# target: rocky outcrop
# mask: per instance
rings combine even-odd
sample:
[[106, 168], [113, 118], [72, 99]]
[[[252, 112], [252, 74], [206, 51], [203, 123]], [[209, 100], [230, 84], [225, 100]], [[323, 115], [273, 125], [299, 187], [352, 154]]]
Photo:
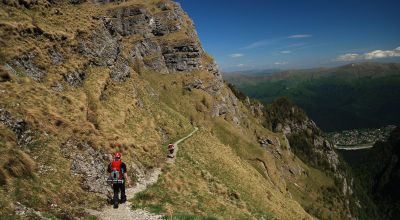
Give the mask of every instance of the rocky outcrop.
[[[154, 24], [152, 32], [155, 36], [163, 36], [167, 34], [175, 32], [180, 31], [185, 24], [184, 16], [183, 15], [184, 13], [180, 7], [173, 8], [172, 4], [165, 3], [161, 3], [158, 5], [163, 12], [156, 14], [153, 19]], [[169, 22], [164, 22], [167, 21]]]
[[13, 72], [18, 72], [18, 70], [22, 71], [22, 73], [30, 77], [34, 80], [38, 82], [40, 82], [45, 78], [46, 74], [43, 70], [36, 65], [34, 61], [36, 56], [34, 53], [27, 53], [15, 59], [9, 67], [13, 68]]
[[128, 60], [121, 56], [118, 56], [114, 63], [110, 68], [110, 78], [115, 81], [120, 81], [118, 82], [124, 81], [128, 78], [129, 78], [131, 74], [131, 70], [128, 63]]
[[100, 23], [98, 28], [94, 30], [90, 33], [78, 33], [77, 38], [79, 43], [78, 48], [78, 52], [88, 57], [91, 63], [95, 65], [102, 66], [112, 66], [119, 56], [122, 49], [122, 45], [120, 42], [121, 38], [114, 30], [107, 19], [103, 18], [104, 19], [100, 19]]
[[130, 53], [131, 58], [135, 63], [135, 65], [140, 65], [145, 67], [145, 68], [154, 70], [161, 73], [169, 73], [169, 70], [167, 69], [164, 57], [162, 54], [162, 50], [160, 45], [157, 41], [148, 39], [140, 40], [140, 41], [134, 45]]
[[107, 177], [108, 177], [106, 173], [107, 161], [111, 161], [110, 155], [94, 149], [88, 142], [78, 140], [71, 138], [61, 145], [60, 149], [64, 157], [71, 161], [71, 170], [72, 174], [81, 177], [81, 182], [82, 188], [87, 190], [91, 192], [99, 193], [100, 195], [105, 197], [109, 193], [110, 187], [106, 183]]
[[26, 146], [34, 142], [35, 132], [30, 129], [28, 125], [25, 121], [21, 119], [17, 119], [11, 115], [11, 113], [6, 110], [2, 108], [0, 108], [0, 123], [4, 125], [14, 132], [17, 138], [17, 141], [18, 145], [22, 146]]
[[171, 2], [161, 2], [157, 5], [162, 11], [156, 14], [152, 14], [145, 8], [137, 6], [131, 6], [118, 9], [110, 11], [111, 21], [117, 32], [123, 36], [133, 35], [137, 34], [146, 38], [156, 36], [163, 36], [175, 32], [180, 31], [185, 24], [184, 13], [180, 6]]
[[[69, 84], [74, 87], [78, 87], [82, 85], [84, 80], [85, 80], [86, 76], [86, 72], [80, 71], [74, 71], [76, 72], [71, 72], [64, 75], [64, 80]], [[53, 87], [57, 89], [60, 87]]]
[[144, 37], [150, 37], [153, 29], [155, 27], [155, 23], [154, 19], [145, 8], [134, 6], [127, 7], [110, 11], [110, 23], [120, 35], [125, 36], [137, 34]]
[[266, 137], [260, 137], [259, 140], [259, 144], [263, 147], [268, 147], [270, 145], [274, 145], [274, 142], [270, 139]]
[[202, 48], [196, 43], [183, 43], [171, 46], [169, 45], [163, 45], [162, 52], [166, 65], [170, 72], [191, 71], [198, 70], [202, 67], [201, 62], [202, 52]]
[[[344, 161], [341, 160], [330, 142], [324, 137], [323, 133], [312, 120], [308, 118], [306, 114], [298, 107], [285, 98], [282, 98], [277, 100], [266, 108], [264, 111], [266, 113], [267, 121], [265, 124], [270, 124], [274, 132], [282, 132], [288, 141], [287, 145], [294, 154], [307, 163], [319, 168], [333, 177], [337, 180], [342, 193], [342, 196], [345, 201], [348, 218], [351, 219], [352, 217], [350, 209], [350, 200], [347, 196], [353, 191], [352, 181], [347, 181], [350, 179], [349, 175], [345, 169]], [[356, 203], [357, 199], [351, 201]]]
[[189, 83], [184, 86], [184, 90], [185, 89], [189, 91], [193, 91], [195, 89], [201, 89], [205, 88], [203, 86], [203, 81], [200, 79], [195, 79], [194, 81]]

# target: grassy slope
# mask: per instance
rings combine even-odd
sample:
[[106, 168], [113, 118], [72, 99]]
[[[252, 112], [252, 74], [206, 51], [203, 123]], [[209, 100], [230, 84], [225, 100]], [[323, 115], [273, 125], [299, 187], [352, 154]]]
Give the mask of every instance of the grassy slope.
[[[201, 131], [181, 146], [176, 164], [164, 168], [164, 173], [159, 182], [141, 195], [134, 204], [138, 206], [151, 206], [153, 210], [169, 215], [185, 213], [201, 216], [211, 215], [222, 218], [258, 218], [262, 216], [282, 219], [309, 218], [300, 205], [291, 198], [287, 189], [292, 192], [286, 181], [301, 183], [316, 178], [315, 187], [330, 186], [332, 181], [318, 174], [298, 177], [291, 175], [285, 166], [293, 167], [300, 166], [307, 170], [307, 166], [298, 160], [287, 150], [283, 150], [283, 158], [276, 158], [269, 152], [259, 147], [256, 135], [279, 138], [283, 144], [282, 134], [275, 134], [265, 129], [240, 105], [245, 117], [242, 128], [232, 124], [229, 117], [215, 120], [209, 116], [214, 99], [204, 91], [196, 90], [190, 93], [183, 90], [183, 84], [197, 77], [205, 81], [212, 80], [212, 76], [205, 72], [186, 74], [163, 75], [147, 71], [140, 75], [134, 74], [126, 82], [118, 83], [108, 80], [109, 71], [102, 67], [89, 67], [87, 79], [81, 87], [73, 88], [64, 83], [65, 91], [61, 93], [52, 90], [51, 85], [62, 78], [62, 74], [81, 68], [85, 60], [73, 53], [72, 49], [76, 44], [75, 33], [79, 31], [88, 32], [98, 24], [92, 17], [112, 8], [132, 4], [153, 4], [148, 1], [130, 1], [119, 5], [113, 4], [98, 6], [88, 3], [72, 6], [62, 2], [50, 8], [39, 7], [34, 10], [1, 6], [1, 65], [28, 50], [37, 54], [36, 64], [49, 74], [41, 84], [20, 73], [11, 76], [11, 81], [0, 83], [1, 98], [0, 106], [11, 112], [14, 117], [25, 120], [31, 129], [38, 132], [35, 142], [24, 148], [17, 146], [15, 135], [1, 124], [0, 129], [1, 158], [19, 158], [20, 164], [1, 163], [0, 175], [7, 184], [0, 187], [0, 209], [3, 217], [12, 213], [11, 209], [15, 201], [43, 212], [47, 217], [69, 218], [75, 215], [81, 215], [85, 206], [95, 208], [104, 204], [104, 200], [80, 188], [80, 177], [71, 175], [71, 163], [61, 155], [60, 145], [70, 138], [89, 143], [95, 149], [107, 153], [119, 150], [123, 152], [125, 162], [138, 164], [144, 167], [163, 166], [165, 159], [163, 136], [156, 129], [164, 128], [172, 141], [191, 131], [191, 122], [200, 126]], [[66, 56], [62, 65], [52, 65], [45, 51], [56, 46]], [[20, 36], [17, 32], [38, 27], [56, 39], [65, 37], [64, 43], [42, 36]], [[165, 37], [165, 42], [173, 41], [183, 36], [177, 34]], [[267, 166], [267, 170], [254, 159], [260, 158]], [[122, 143], [121, 149], [115, 149], [115, 142]], [[137, 40], [132, 37], [123, 41], [127, 43]], [[308, 197], [309, 191], [297, 194]], [[153, 87], [159, 95], [151, 95]], [[49, 208], [52, 204], [58, 204], [55, 208]], [[63, 13], [56, 13], [56, 8]], [[23, 174], [18, 176], [18, 169]], [[294, 198], [301, 202], [294, 193]], [[308, 190], [314, 191], [314, 186]], [[306, 201], [316, 201], [311, 198]], [[17, 171], [10, 171], [10, 167]]]
[[[282, 158], [275, 158], [270, 152], [260, 147], [255, 136], [255, 133], [261, 136], [275, 137], [284, 143], [279, 134], [275, 134], [263, 128], [255, 120], [250, 117], [243, 122], [248, 128], [236, 126], [222, 119], [211, 119], [203, 113], [209, 110], [202, 102], [209, 95], [196, 89], [192, 94], [182, 93], [182, 89], [173, 82], [185, 81], [189, 78], [199, 78], [204, 81], [205, 74], [201, 72], [189, 75], [163, 75], [155, 73], [150, 73], [142, 75], [153, 85], [157, 85], [163, 100], [174, 108], [181, 109], [183, 114], [194, 119], [195, 123], [203, 129], [181, 145], [176, 164], [165, 168], [165, 173], [157, 184], [144, 192], [133, 201], [135, 207], [148, 207], [153, 211], [171, 216], [175, 213], [194, 213], [201, 216], [211, 216], [227, 218], [241, 218], [248, 219], [254, 217], [258, 218], [265, 217], [282, 216], [281, 210], [285, 210], [284, 218], [299, 218], [300, 213], [292, 212], [290, 207], [295, 207], [299, 205], [291, 202], [291, 196], [304, 207], [316, 210], [308, 210], [314, 215], [325, 218], [339, 219], [343, 217], [339, 207], [345, 204], [340, 200], [332, 204], [327, 203], [328, 198], [324, 198], [323, 191], [327, 189], [335, 188], [332, 178], [327, 176], [322, 172], [309, 167], [303, 163], [284, 147], [282, 151]], [[290, 174], [286, 167], [301, 167], [305, 172], [299, 176]], [[267, 170], [257, 162], [256, 158], [263, 160], [267, 166]], [[331, 199], [335, 200], [336, 196], [331, 194]]]

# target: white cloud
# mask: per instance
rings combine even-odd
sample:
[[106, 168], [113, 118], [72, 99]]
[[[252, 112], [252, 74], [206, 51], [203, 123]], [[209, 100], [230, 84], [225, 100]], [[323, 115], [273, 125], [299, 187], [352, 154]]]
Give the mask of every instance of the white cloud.
[[251, 49], [260, 47], [265, 45], [268, 44], [268, 41], [259, 41], [252, 43], [242, 48], [245, 49]]
[[238, 64], [237, 67], [244, 67], [246, 65], [242, 64]]
[[245, 56], [243, 55], [245, 54], [237, 53], [233, 53], [235, 54], [230, 54], [229, 57], [233, 58], [237, 58]]
[[295, 34], [297, 35], [293, 35], [286, 37], [290, 39], [307, 38], [312, 37], [312, 35], [308, 34]]
[[394, 57], [400, 57], [400, 47], [398, 47], [393, 50], [376, 50], [362, 54], [354, 53], [350, 53], [341, 55], [336, 58], [337, 61], [346, 61], [363, 60], [367, 60], [383, 58]]
[[246, 46], [241, 48], [242, 49], [252, 49], [261, 47], [277, 43], [286, 38], [273, 38], [271, 39], [266, 39], [258, 41], [256, 41]]
[[365, 54], [365, 59], [375, 59], [379, 58], [394, 57], [399, 57], [400, 55], [400, 47], [397, 48], [393, 50], [385, 50], [387, 51], [380, 50], [376, 50]]
[[290, 54], [292, 52], [289, 50], [283, 50], [285, 51], [281, 51], [280, 53], [285, 54]]
[[359, 59], [360, 59], [361, 56], [359, 54], [355, 53], [347, 53], [349, 54], [344, 54], [337, 57], [336, 60], [339, 61], [353, 61]]
[[283, 61], [281, 62], [276, 62], [273, 64], [278, 65], [285, 65], [289, 63], [287, 61]]

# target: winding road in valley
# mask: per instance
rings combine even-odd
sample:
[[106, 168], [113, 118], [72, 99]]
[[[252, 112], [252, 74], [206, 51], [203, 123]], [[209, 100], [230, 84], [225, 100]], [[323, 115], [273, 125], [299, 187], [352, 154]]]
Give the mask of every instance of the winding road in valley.
[[[147, 189], [147, 187], [157, 182], [158, 178], [161, 173], [161, 168], [157, 168], [150, 171], [147, 175], [139, 176], [138, 181], [134, 187], [128, 188], [126, 190], [127, 202], [120, 205], [118, 209], [113, 209], [112, 206], [107, 206], [104, 210], [100, 211], [92, 210], [86, 210], [89, 214], [97, 217], [97, 219], [104, 220], [126, 220], [130, 219], [141, 220], [161, 220], [163, 216], [154, 214], [147, 211], [148, 210], [141, 209], [131, 210], [131, 202], [128, 201], [132, 199], [139, 193]], [[184, 137], [176, 141], [174, 144], [175, 149], [173, 155], [175, 156], [172, 158], [168, 158], [166, 163], [174, 163], [175, 161], [176, 155], [179, 149], [178, 144], [191, 137], [198, 129], [196, 126], [191, 133]]]
[[351, 150], [353, 151], [354, 150], [358, 150], [369, 149], [373, 147], [374, 143], [369, 143], [367, 144], [358, 145], [348, 146], [334, 145], [334, 148], [340, 150], [349, 150], [347, 151]]

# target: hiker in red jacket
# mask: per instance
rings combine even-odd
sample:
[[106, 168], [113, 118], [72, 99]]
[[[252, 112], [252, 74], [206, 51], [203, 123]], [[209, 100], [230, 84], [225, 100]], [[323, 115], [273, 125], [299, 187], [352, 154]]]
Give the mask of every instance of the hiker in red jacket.
[[[108, 167], [108, 171], [111, 175], [109, 179], [109, 180], [112, 184], [114, 194], [113, 199], [114, 208], [118, 208], [118, 204], [126, 202], [125, 185], [125, 180], [128, 186], [129, 184], [130, 186], [130, 181], [127, 172], [126, 164], [121, 161], [121, 153], [117, 152], [114, 156], [114, 160], [110, 163]], [[121, 198], [119, 201], [119, 192], [121, 192]]]
[[175, 148], [173, 144], [169, 144], [168, 147], [169, 154], [168, 155], [169, 158], [173, 158], [174, 156], [174, 150]]

